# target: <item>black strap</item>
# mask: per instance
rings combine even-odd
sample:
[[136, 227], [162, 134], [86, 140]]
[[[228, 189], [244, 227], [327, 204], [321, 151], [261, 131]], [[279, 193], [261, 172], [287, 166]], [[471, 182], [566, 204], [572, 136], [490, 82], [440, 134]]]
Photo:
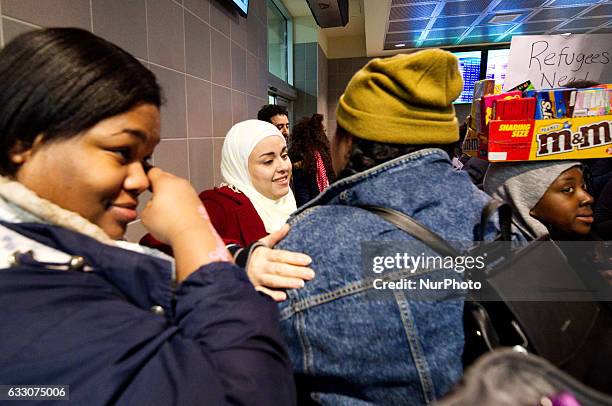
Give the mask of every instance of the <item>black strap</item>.
[[378, 215], [384, 219], [427, 245], [435, 251], [443, 255], [455, 257], [460, 254], [440, 236], [419, 223], [408, 215], [393, 209], [379, 206], [365, 205], [359, 207]]
[[511, 241], [511, 235], [512, 209], [509, 204], [497, 199], [491, 199], [482, 210], [479, 231], [479, 239], [483, 241], [486, 234], [486, 228], [491, 217], [497, 212], [499, 221], [501, 240], [504, 241]]

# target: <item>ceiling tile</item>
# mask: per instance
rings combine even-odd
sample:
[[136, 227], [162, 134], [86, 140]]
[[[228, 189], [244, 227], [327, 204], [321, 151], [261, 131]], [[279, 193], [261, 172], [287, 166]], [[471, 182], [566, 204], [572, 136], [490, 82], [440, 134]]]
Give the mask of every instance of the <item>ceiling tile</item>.
[[431, 40], [424, 40], [421, 46], [424, 47], [439, 47], [443, 46], [454, 45], [455, 41], [455, 40], [450, 41], [442, 39], [435, 39]]
[[529, 21], [541, 21], [546, 20], [567, 19], [572, 17], [580, 12], [585, 10], [588, 7], [569, 7], [565, 8], [546, 8], [542, 9], [529, 19]]
[[469, 32], [468, 36], [491, 35], [500, 35], [507, 31], [515, 25], [513, 24], [509, 25], [494, 25], [480, 26], [476, 27]]
[[543, 5], [547, 0], [503, 0], [495, 7], [495, 11], [504, 11], [526, 9], [532, 9], [537, 8]]
[[442, 16], [451, 16], [472, 14], [481, 13], [489, 6], [491, 0], [472, 0], [468, 1], [457, 1], [447, 2], [440, 14]]
[[430, 30], [425, 38], [429, 39], [456, 38], [460, 37], [466, 30], [465, 28], [461, 28], [457, 29], [452, 29]]
[[469, 36], [464, 38], [460, 43], [462, 45], [481, 43], [495, 42], [495, 40], [500, 36], [496, 35], [488, 35], [484, 36]]
[[[479, 23], [482, 24], [501, 25], [514, 24], [520, 22], [525, 19], [528, 14], [529, 14], [530, 10], [526, 10], [524, 11], [506, 12], [504, 13], [490, 14]], [[490, 22], [493, 18], [501, 16], [505, 16], [507, 15], [517, 16], [512, 21], [504, 22]]]
[[547, 6], [551, 6], [555, 7], [566, 6], [570, 5], [583, 6], [592, 4], [597, 3], [598, 0], [554, 0], [554, 3], [550, 4], [547, 4]]
[[426, 28], [429, 21], [428, 19], [424, 19], [420, 20], [408, 20], [402, 21], [390, 22], [388, 28], [388, 32], [402, 32], [407, 31], [422, 30]]
[[432, 27], [433, 29], [446, 28], [463, 27], [467, 27], [471, 25], [476, 19], [480, 15], [465, 15], [467, 16], [445, 17], [438, 17]]
[[421, 31], [418, 32], [395, 33], [394, 33], [386, 35], [385, 40], [386, 43], [391, 43], [409, 41], [415, 41], [419, 39], [421, 35]]
[[392, 2], [392, 6], [399, 5], [415, 4], [424, 3], [434, 3], [437, 1], [433, 0], [393, 0]]
[[597, 27], [612, 20], [606, 17], [599, 17], [597, 18], [581, 18], [570, 21], [570, 22], [562, 27], [562, 30], [578, 28], [585, 28], [589, 27], [592, 28]]
[[573, 34], [580, 34], [589, 32], [593, 28], [579, 28], [581, 29], [576, 28], [572, 29], [567, 29], [561, 28], [553, 32], [560, 34], [569, 32]]
[[595, 8], [584, 15], [581, 17], [585, 17], [606, 16], [612, 16], [612, 4], [608, 3], [609, 4], [603, 4], [596, 7]]
[[533, 22], [527, 22], [519, 25], [519, 26], [516, 30], [512, 32], [512, 36], [513, 35], [524, 33], [533, 33], [537, 32], [540, 33], [544, 33], [549, 30], [553, 28], [563, 22], [563, 20], [559, 20], [557, 21]]
[[423, 4], [421, 5], [416, 5], [396, 7], [392, 7], [390, 11], [390, 20], [402, 20], [416, 18], [430, 18], [436, 6], [435, 4]]

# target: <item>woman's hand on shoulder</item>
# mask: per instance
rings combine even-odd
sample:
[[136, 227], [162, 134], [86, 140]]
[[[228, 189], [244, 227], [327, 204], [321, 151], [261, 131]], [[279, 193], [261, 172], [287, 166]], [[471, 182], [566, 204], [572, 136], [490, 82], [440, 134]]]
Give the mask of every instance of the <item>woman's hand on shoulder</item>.
[[249, 257], [246, 268], [249, 279], [256, 289], [270, 296], [276, 301], [281, 301], [286, 300], [287, 296], [283, 289], [302, 288], [305, 282], [313, 279], [315, 275], [314, 271], [308, 267], [312, 261], [308, 255], [291, 251], [271, 249], [286, 236], [289, 230], [289, 225], [284, 225], [282, 228], [259, 240], [265, 245], [256, 248]]

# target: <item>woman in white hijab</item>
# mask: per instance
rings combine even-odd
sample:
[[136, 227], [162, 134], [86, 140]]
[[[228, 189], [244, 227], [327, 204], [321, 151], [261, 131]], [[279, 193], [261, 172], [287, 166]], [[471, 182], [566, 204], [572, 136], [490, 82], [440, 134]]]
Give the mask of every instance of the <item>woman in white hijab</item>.
[[253, 206], [262, 222], [268, 234], [281, 228], [292, 212], [296, 210], [296, 202], [290, 187], [290, 182], [292, 166], [288, 155], [286, 142], [281, 132], [273, 125], [267, 122], [256, 120], [247, 120], [234, 125], [227, 134], [222, 150], [221, 167], [221, 174], [225, 185], [229, 187], [234, 191], [243, 193]]
[[[222, 149], [221, 166], [222, 184], [218, 187], [203, 191], [199, 196], [204, 205], [214, 227], [234, 257], [236, 263], [246, 268], [250, 280], [257, 289], [268, 294], [276, 300], [285, 300], [286, 294], [281, 289], [303, 287], [305, 280], [313, 279], [314, 273], [308, 266], [312, 260], [306, 255], [287, 251], [270, 249], [287, 234], [289, 227], [285, 224], [290, 214], [296, 210], [296, 201], [290, 188], [291, 172], [291, 162], [288, 156], [286, 142], [281, 132], [272, 123], [256, 120], [248, 120], [236, 124], [229, 130]], [[156, 241], [150, 234], [141, 239], [141, 244], [157, 248], [170, 254], [169, 248]]]

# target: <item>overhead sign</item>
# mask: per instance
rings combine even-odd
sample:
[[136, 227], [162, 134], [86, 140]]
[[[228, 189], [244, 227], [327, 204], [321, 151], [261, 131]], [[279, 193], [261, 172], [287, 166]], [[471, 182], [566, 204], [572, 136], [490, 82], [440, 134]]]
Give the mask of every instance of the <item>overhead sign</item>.
[[604, 83], [612, 83], [612, 34], [565, 34], [559, 35], [514, 36], [512, 40], [504, 89], [509, 89], [529, 79], [536, 89], [563, 87], [566, 83], [577, 80], [586, 80]]

